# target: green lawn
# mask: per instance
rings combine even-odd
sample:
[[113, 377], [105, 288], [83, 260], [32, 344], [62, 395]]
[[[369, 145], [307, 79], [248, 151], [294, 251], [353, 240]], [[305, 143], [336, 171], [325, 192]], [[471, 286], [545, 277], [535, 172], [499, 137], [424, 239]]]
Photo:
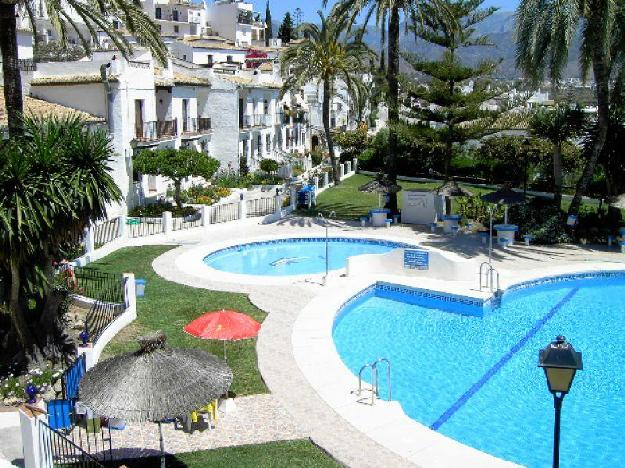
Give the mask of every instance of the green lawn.
[[[356, 219], [367, 215], [370, 209], [375, 208], [379, 206], [378, 193], [371, 193], [361, 192], [357, 189], [374, 178], [370, 176], [357, 174], [345, 180], [338, 186], [327, 189], [317, 197], [317, 205], [313, 210], [300, 212], [301, 214], [316, 215], [318, 211], [326, 213], [332, 211], [336, 212], [337, 218], [344, 219]], [[431, 190], [441, 186], [440, 182], [414, 182], [398, 181], [404, 190], [409, 189]], [[466, 184], [459, 184], [477, 196], [493, 190]], [[403, 197], [403, 193], [399, 191], [399, 206], [401, 207]]]
[[[179, 454], [167, 457], [167, 468], [180, 468], [184, 467], [193, 468], [216, 467], [258, 468], [321, 467], [338, 467], [342, 466], [308, 440], [295, 440], [245, 446], [233, 447]], [[160, 468], [160, 457], [151, 457], [139, 459], [124, 460], [123, 464], [129, 468]], [[121, 462], [110, 463], [106, 466], [120, 466]]]
[[[201, 340], [183, 332], [183, 326], [205, 312], [226, 308], [246, 313], [262, 323], [266, 314], [251, 304], [246, 295], [197, 289], [164, 280], [155, 273], [151, 265], [155, 258], [173, 248], [172, 246], [141, 246], [121, 249], [90, 265], [98, 270], [115, 273], [132, 272], [138, 278], [145, 278], [147, 282], [145, 297], [137, 300], [137, 320], [120, 332], [107, 346], [103, 352], [107, 355], [112, 355], [138, 348], [134, 338], [149, 331], [161, 330], [166, 333], [170, 345], [177, 347], [197, 348], [204, 349], [218, 356], [223, 356], [223, 343], [210, 340]], [[265, 393], [267, 389], [257, 368], [256, 339], [227, 343], [228, 363], [233, 371], [234, 377], [231, 390], [238, 395]]]

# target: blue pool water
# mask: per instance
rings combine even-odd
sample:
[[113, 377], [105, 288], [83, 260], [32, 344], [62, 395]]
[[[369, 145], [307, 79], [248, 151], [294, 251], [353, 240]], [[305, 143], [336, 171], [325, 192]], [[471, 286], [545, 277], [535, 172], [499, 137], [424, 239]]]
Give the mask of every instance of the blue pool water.
[[[592, 467], [625, 466], [625, 372], [621, 364], [625, 361], [625, 273], [608, 278], [577, 279], [538, 285], [505, 293], [500, 307], [479, 316], [468, 306], [460, 313], [453, 302], [394, 291], [379, 286], [348, 303], [335, 319], [333, 334], [337, 352], [355, 375], [363, 364], [385, 357], [392, 362], [393, 399], [399, 401], [407, 415], [425, 425], [463, 443], [501, 458], [532, 467], [550, 467], [552, 454], [553, 400], [548, 392], [543, 371], [537, 367], [538, 351], [561, 333], [583, 354], [584, 370], [577, 374], [571, 392], [564, 400], [562, 414], [561, 465], [568, 467]], [[381, 375], [381, 397], [386, 397], [385, 373]]]
[[[325, 238], [297, 238], [295, 239], [281, 239], [273, 241], [244, 244], [216, 251], [204, 258], [204, 263], [215, 269], [231, 273], [255, 275], [278, 276], [314, 274], [324, 273], [326, 252]], [[329, 271], [344, 268], [348, 257], [366, 254], [382, 254], [398, 248], [415, 246], [401, 243], [370, 239], [339, 238], [331, 237], [328, 242], [329, 260]]]

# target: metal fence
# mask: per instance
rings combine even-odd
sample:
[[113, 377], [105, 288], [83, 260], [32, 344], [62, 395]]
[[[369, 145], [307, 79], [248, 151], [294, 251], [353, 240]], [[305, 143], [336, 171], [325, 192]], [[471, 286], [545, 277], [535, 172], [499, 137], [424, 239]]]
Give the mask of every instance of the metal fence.
[[74, 284], [70, 284], [70, 290], [83, 296], [107, 302], [124, 303], [124, 295], [123, 280], [122, 276], [104, 272], [88, 267], [74, 267], [74, 273], [76, 280]]
[[162, 222], [162, 218], [150, 217], [152, 218], [135, 218], [127, 218], [127, 230], [129, 238], [134, 238], [148, 236], [162, 233], [163, 229]]
[[105, 467], [97, 458], [86, 451], [70, 437], [57, 430], [50, 427], [46, 422], [39, 420], [38, 425], [41, 451], [42, 458], [41, 462], [43, 466], [66, 467], [95, 468]]
[[201, 214], [199, 211], [195, 214], [183, 217], [178, 217], [172, 218], [172, 230], [177, 231], [196, 227], [200, 227], [202, 224]]
[[94, 243], [96, 249], [112, 241], [120, 236], [120, 218], [118, 217], [95, 226], [93, 230], [94, 234]]
[[239, 208], [238, 203], [230, 203], [226, 204], [211, 205], [210, 209], [210, 217], [211, 223], [220, 223], [227, 222], [239, 219]]
[[98, 299], [91, 307], [86, 316], [85, 325], [85, 329], [91, 342], [96, 342], [107, 327], [118, 317], [124, 312], [124, 304], [99, 301]]
[[248, 217], [253, 217], [264, 216], [272, 214], [275, 212], [275, 198], [259, 198], [257, 199], [246, 200], [246, 213]]

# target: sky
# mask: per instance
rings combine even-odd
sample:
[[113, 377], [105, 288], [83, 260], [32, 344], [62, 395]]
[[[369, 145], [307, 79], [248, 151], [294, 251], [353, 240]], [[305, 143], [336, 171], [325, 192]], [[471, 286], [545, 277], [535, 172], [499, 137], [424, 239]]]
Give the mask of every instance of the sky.
[[[322, 6], [322, 0], [269, 0], [273, 22], [280, 22], [288, 10], [293, 14], [294, 10], [299, 7], [302, 11], [302, 21], [316, 21], [317, 17], [317, 12]], [[518, 0], [486, 0], [483, 6], [495, 6], [505, 11], [511, 11], [515, 9], [518, 4]], [[266, 0], [252, 0], [255, 11], [260, 13], [264, 19], [265, 12]], [[329, 0], [328, 4], [332, 5], [335, 0]]]

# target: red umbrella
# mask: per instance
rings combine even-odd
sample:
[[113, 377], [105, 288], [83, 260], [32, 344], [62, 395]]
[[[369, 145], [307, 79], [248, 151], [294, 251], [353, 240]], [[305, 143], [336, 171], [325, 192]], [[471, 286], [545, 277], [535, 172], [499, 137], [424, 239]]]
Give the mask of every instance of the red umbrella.
[[205, 313], [185, 326], [184, 331], [189, 334], [202, 339], [207, 339], [222, 340], [224, 343], [224, 359], [226, 359], [226, 354], [225, 341], [234, 341], [256, 337], [260, 329], [261, 325], [248, 315], [235, 311], [222, 309], [221, 311], [209, 312]]

